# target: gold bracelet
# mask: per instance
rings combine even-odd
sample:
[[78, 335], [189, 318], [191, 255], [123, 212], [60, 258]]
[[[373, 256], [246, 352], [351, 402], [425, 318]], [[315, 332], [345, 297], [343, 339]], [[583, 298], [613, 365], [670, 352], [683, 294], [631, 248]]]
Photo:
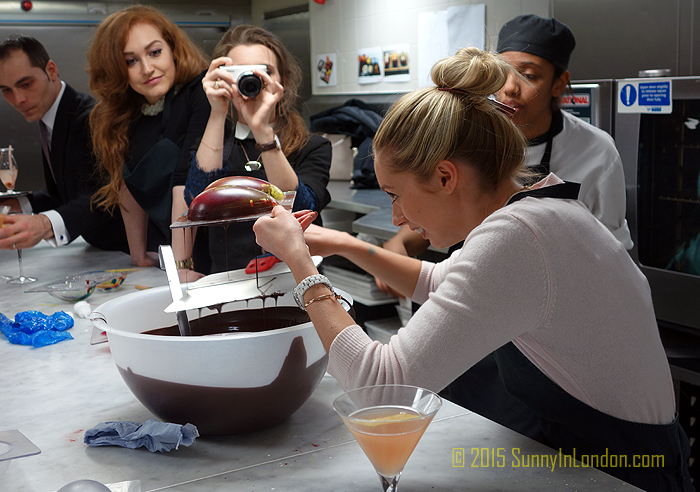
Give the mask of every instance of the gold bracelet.
[[194, 258], [190, 257], [184, 260], [179, 260], [175, 262], [176, 264], [176, 268], [179, 269], [188, 269], [193, 270], [193, 259]]
[[334, 293], [330, 294], [327, 294], [323, 295], [313, 298], [304, 304], [304, 309], [305, 309], [314, 302], [326, 299], [331, 299], [331, 298], [339, 300], [344, 300], [341, 295]]
[[214, 151], [219, 151], [223, 149], [223, 147], [214, 147], [208, 144], [202, 139], [200, 142], [202, 144]]

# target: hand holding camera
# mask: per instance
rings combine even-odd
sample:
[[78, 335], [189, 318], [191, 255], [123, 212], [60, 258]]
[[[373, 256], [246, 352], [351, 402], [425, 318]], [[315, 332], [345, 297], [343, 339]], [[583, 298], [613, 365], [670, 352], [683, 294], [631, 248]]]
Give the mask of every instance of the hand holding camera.
[[217, 120], [227, 117], [230, 103], [234, 106], [239, 120], [249, 126], [252, 131], [256, 135], [264, 130], [265, 136], [263, 140], [268, 137], [267, 131], [275, 116], [275, 109], [283, 94], [284, 89], [280, 83], [278, 74], [267, 65], [262, 63], [260, 57], [253, 57], [252, 63], [244, 64], [247, 60], [243, 59], [237, 64], [229, 57], [219, 57], [212, 61], [208, 71], [203, 80], [203, 86], [211, 105], [212, 114]]
[[264, 65], [221, 65], [219, 68], [226, 71], [232, 75], [236, 83], [239, 93], [244, 96], [250, 98], [255, 98], [260, 92], [263, 86], [263, 82], [261, 78], [252, 71], [256, 70], [261, 71], [266, 71], [267, 67]]

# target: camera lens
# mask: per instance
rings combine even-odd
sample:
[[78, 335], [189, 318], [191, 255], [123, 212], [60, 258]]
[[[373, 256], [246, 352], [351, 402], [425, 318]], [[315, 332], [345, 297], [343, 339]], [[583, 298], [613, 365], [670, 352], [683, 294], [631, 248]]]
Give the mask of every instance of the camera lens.
[[237, 87], [239, 92], [243, 95], [250, 98], [254, 98], [258, 95], [262, 88], [262, 81], [260, 77], [251, 72], [244, 72], [238, 77], [237, 82]]

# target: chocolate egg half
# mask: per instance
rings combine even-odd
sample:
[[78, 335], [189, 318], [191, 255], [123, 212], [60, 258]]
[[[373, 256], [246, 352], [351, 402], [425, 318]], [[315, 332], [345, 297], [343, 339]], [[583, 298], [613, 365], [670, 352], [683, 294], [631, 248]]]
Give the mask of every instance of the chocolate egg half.
[[205, 190], [216, 187], [227, 186], [235, 186], [253, 188], [264, 192], [270, 195], [277, 200], [284, 200], [284, 193], [276, 186], [264, 180], [258, 178], [247, 176], [226, 176], [228, 177], [221, 178], [211, 183]]
[[279, 203], [268, 194], [262, 191], [246, 187], [232, 186], [221, 186], [206, 189], [193, 200], [188, 210], [187, 217], [189, 221], [209, 221], [243, 219], [268, 213]]

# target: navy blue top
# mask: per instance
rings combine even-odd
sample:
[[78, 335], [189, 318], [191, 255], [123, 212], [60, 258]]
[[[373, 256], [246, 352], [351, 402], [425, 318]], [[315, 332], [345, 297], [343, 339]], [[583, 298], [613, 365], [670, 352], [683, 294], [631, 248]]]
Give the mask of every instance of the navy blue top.
[[[195, 269], [205, 274], [244, 268], [250, 260], [261, 253], [252, 230], [253, 221], [231, 223], [225, 227], [220, 226], [202, 227], [198, 228], [193, 256], [195, 260]], [[294, 211], [307, 209], [319, 212], [330, 202], [330, 195], [327, 188], [330, 177], [330, 168], [332, 152], [330, 141], [318, 135], [311, 135], [309, 140], [303, 148], [287, 156], [287, 158], [298, 177], [299, 184], [293, 208]], [[230, 149], [230, 155], [223, 163], [223, 168], [206, 173], [196, 164], [196, 153], [192, 151], [190, 170], [185, 187], [185, 199], [188, 204], [209, 184], [217, 179], [228, 176], [250, 176], [268, 181], [264, 166], [264, 156], [259, 158], [260, 152], [255, 150], [255, 141], [252, 139], [240, 140], [230, 137], [225, 143], [226, 152]], [[249, 159], [260, 161], [263, 165], [259, 170], [247, 171], [244, 166]], [[211, 261], [211, 265], [202, 261], [197, 261], [205, 256]], [[208, 255], [202, 253], [208, 249]]]

